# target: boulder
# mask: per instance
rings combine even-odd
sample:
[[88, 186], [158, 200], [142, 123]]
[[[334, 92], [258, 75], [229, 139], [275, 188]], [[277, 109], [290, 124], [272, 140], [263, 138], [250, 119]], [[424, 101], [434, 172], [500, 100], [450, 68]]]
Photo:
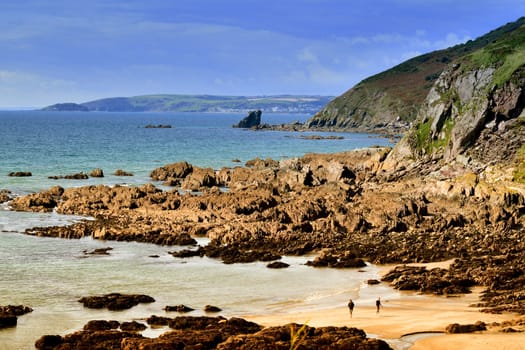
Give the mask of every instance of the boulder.
[[130, 294], [129, 295], [117, 293], [105, 294], [107, 295], [97, 296], [83, 297], [79, 300], [84, 306], [84, 307], [96, 309], [105, 308], [109, 310], [121, 310], [128, 309], [141, 303], [151, 303], [155, 301], [155, 299], [151, 297], [146, 295]]
[[222, 309], [216, 306], [211, 305], [207, 305], [204, 307], [204, 311], [208, 313], [214, 313], [221, 312], [222, 310]]
[[12, 192], [6, 189], [2, 189], [1, 191], [0, 189], [0, 203], [3, 203], [8, 201], [11, 200], [12, 196]]
[[133, 176], [133, 173], [129, 172], [126, 171], [121, 169], [117, 169], [114, 174], [116, 176]]
[[104, 174], [102, 169], [98, 168], [94, 169], [89, 173], [89, 176], [97, 178], [101, 178], [104, 177]]
[[15, 327], [16, 327], [17, 323], [17, 316], [16, 316], [12, 314], [8, 314], [0, 313], [0, 329], [4, 328]]
[[35, 348], [39, 350], [52, 350], [62, 344], [63, 338], [59, 335], [45, 335], [41, 337], [35, 342]]
[[282, 268], [286, 268], [290, 266], [289, 264], [279, 261], [275, 261], [268, 264], [267, 263], [267, 268], [278, 269]]
[[454, 334], [461, 333], [470, 333], [480, 331], [485, 331], [486, 327], [485, 323], [479, 321], [474, 324], [468, 324], [462, 325], [457, 323], [451, 324], [448, 325], [445, 330], [447, 334], [448, 333]]
[[150, 173], [150, 177], [154, 180], [159, 181], [165, 181], [171, 178], [175, 178], [176, 179], [180, 178], [184, 178], [188, 175], [193, 171], [193, 166], [187, 162], [183, 161], [184, 162], [180, 162], [167, 165], [155, 169]]

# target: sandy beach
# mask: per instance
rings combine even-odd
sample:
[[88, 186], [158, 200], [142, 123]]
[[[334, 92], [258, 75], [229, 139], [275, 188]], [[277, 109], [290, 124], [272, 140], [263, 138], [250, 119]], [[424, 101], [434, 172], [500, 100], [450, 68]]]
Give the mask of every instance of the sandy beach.
[[[461, 349], [503, 349], [510, 350], [525, 349], [525, 333], [502, 333], [498, 327], [490, 327], [486, 332], [467, 334], [443, 334], [438, 333], [434, 336], [426, 337], [402, 337], [414, 333], [435, 332], [444, 332], [447, 325], [452, 323], [471, 324], [480, 321], [485, 322], [488, 326], [495, 322], [499, 323], [519, 318], [518, 314], [495, 314], [483, 313], [471, 305], [476, 304], [482, 288], [475, 288], [471, 294], [451, 297], [428, 295], [422, 295], [412, 292], [402, 292], [399, 297], [382, 299], [382, 308], [378, 314], [373, 301], [376, 296], [368, 296], [361, 294], [360, 300], [369, 300], [366, 305], [361, 304], [359, 299], [354, 301], [356, 305], [351, 319], [346, 305], [319, 310], [314, 309], [307, 311], [290, 313], [286, 312], [264, 316], [245, 316], [250, 320], [265, 326], [274, 326], [292, 322], [299, 323], [306, 323], [312, 326], [351, 326], [365, 330], [369, 336], [387, 340], [394, 349], [430, 350]], [[428, 268], [439, 266], [446, 267], [450, 262], [427, 264]], [[389, 267], [385, 266], [381, 269], [387, 271]]]

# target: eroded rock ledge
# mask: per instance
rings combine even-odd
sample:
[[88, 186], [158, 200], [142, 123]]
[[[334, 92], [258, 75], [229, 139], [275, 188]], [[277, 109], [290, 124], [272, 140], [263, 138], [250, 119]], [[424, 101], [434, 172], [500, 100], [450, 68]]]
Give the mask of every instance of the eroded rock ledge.
[[[123, 325], [116, 321], [92, 321], [85, 326], [83, 330], [62, 337], [57, 335], [46, 335], [36, 341], [35, 348], [42, 350], [89, 349], [122, 350], [155, 349], [200, 349], [204, 350], [213, 349], [291, 349], [293, 344], [300, 345], [305, 349], [335, 349], [385, 350], [391, 349], [386, 342], [376, 339], [367, 338], [365, 332], [357, 328], [341, 327], [320, 327], [316, 328], [298, 324], [290, 324], [282, 326], [264, 328], [257, 324], [240, 318], [208, 317], [204, 316], [198, 317], [181, 316], [172, 319], [164, 317], [162, 324], [168, 325], [171, 330], [156, 338], [146, 338], [136, 332], [123, 330]], [[148, 324], [158, 325], [156, 317], [148, 318]], [[295, 340], [291, 337], [294, 332], [298, 335]]]
[[[522, 253], [525, 249], [525, 187], [510, 180], [505, 170], [498, 173], [497, 167], [476, 171], [452, 161], [444, 166], [437, 161], [420, 161], [400, 167], [391, 167], [385, 160], [390, 148], [371, 148], [357, 151], [334, 154], [310, 154], [298, 159], [288, 159], [282, 161], [255, 159], [245, 166], [218, 170], [201, 168], [184, 162], [166, 165], [151, 172], [152, 179], [178, 186], [166, 192], [150, 184], [138, 187], [108, 186], [99, 185], [65, 189], [58, 187], [39, 193], [13, 199], [9, 204], [16, 210], [48, 211], [55, 210], [59, 213], [93, 216], [96, 220], [83, 222], [67, 227], [33, 228], [27, 234], [74, 238], [90, 236], [98, 239], [136, 241], [170, 245], [193, 244], [193, 248], [173, 253], [179, 258], [196, 255], [222, 259], [225, 263], [278, 260], [281, 255], [300, 255], [312, 252], [322, 252], [312, 265], [340, 267], [357, 266], [364, 261], [381, 264], [441, 261], [455, 259], [448, 270], [424, 272], [404, 271], [403, 282], [391, 280], [399, 287], [435, 294], [466, 292], [472, 284], [487, 287], [479, 306], [492, 312], [511, 311], [525, 313], [525, 259]], [[211, 242], [205, 247], [195, 246], [195, 236], [207, 236]]]

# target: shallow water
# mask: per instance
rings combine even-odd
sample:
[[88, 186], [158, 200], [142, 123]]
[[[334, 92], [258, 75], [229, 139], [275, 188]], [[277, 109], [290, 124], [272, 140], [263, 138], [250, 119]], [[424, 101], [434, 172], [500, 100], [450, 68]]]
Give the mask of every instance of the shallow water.
[[[25, 229], [37, 226], [66, 224], [82, 218], [53, 214], [17, 213], [0, 204], [0, 305], [21, 304], [32, 307], [34, 311], [18, 318], [18, 327], [0, 330], [0, 350], [34, 349], [34, 341], [44, 334], [64, 334], [80, 329], [87, 321], [95, 319], [139, 320], [154, 315], [165, 315], [164, 306], [184, 304], [197, 309], [189, 315], [203, 315], [203, 306], [210, 304], [220, 306], [225, 317], [284, 312], [295, 312], [312, 308], [346, 307], [348, 297], [371, 304], [375, 296], [394, 292], [382, 286], [367, 286], [365, 280], [379, 277], [377, 267], [370, 265], [359, 272], [355, 270], [316, 269], [303, 265], [310, 257], [283, 257], [291, 265], [288, 269], [270, 270], [262, 263], [226, 265], [208, 258], [175, 259], [168, 252], [179, 247], [165, 247], [148, 244], [98, 241], [88, 238], [77, 240], [32, 237], [22, 234]], [[255, 157], [279, 159], [301, 156], [309, 152], [330, 153], [378, 145], [389, 145], [387, 140], [370, 135], [343, 133], [343, 140], [306, 140], [291, 132], [256, 132], [230, 128], [245, 115], [240, 114], [158, 113], [68, 113], [23, 111], [19, 112], [0, 112], [0, 188], [20, 194], [43, 190], [55, 185], [70, 187], [102, 183], [138, 185], [151, 182], [147, 174], [158, 166], [184, 160], [198, 166], [215, 168], [240, 165], [234, 159], [244, 162]], [[118, 312], [85, 309], [77, 300], [83, 296], [104, 294], [113, 292], [147, 294], [155, 298], [157, 302]], [[47, 177], [88, 171], [102, 167], [106, 177], [81, 181], [69, 180], [51, 180]], [[306, 115], [287, 114], [263, 115], [263, 122], [275, 124], [308, 119]], [[86, 256], [84, 252], [112, 246], [109, 256]], [[6, 176], [11, 171], [30, 171], [34, 176], [23, 178]], [[172, 129], [144, 129], [146, 124], [172, 124]], [[111, 174], [117, 169], [123, 169], [136, 174], [131, 177], [118, 177]], [[149, 330], [145, 335], [156, 335], [157, 331]], [[328, 133], [303, 133], [324, 135]]]
[[[305, 310], [313, 307], [319, 309], [337, 306], [345, 307], [348, 297], [358, 300], [364, 289], [371, 288], [364, 283], [367, 279], [378, 278], [378, 269], [370, 265], [359, 272], [355, 269], [340, 270], [311, 268], [303, 264], [311, 257], [285, 257], [281, 259], [291, 265], [288, 269], [269, 269], [262, 263], [225, 265], [218, 261], [206, 258], [176, 259], [167, 253], [177, 247], [163, 247], [150, 244], [99, 241], [88, 238], [73, 240], [33, 237], [14, 232], [1, 232], [0, 237], [0, 248], [2, 279], [0, 290], [0, 305], [11, 304], [21, 304], [31, 306], [35, 311], [20, 317], [17, 328], [0, 330], [0, 349], [32, 349], [35, 340], [44, 334], [63, 334], [79, 329], [88, 321], [94, 319], [115, 319], [123, 321], [144, 318], [154, 314], [175, 317], [178, 313], [167, 313], [162, 310], [166, 305], [184, 304], [197, 309], [189, 315], [203, 315], [203, 307], [208, 304], [219, 306], [224, 311], [219, 314], [227, 317], [254, 314], [262, 315], [277, 312], [291, 312]], [[82, 296], [103, 294], [113, 292], [146, 294], [155, 297], [156, 303], [140, 305], [129, 310], [116, 312], [86, 309], [77, 301]], [[84, 252], [104, 247], [113, 247], [108, 256], [87, 256]]]

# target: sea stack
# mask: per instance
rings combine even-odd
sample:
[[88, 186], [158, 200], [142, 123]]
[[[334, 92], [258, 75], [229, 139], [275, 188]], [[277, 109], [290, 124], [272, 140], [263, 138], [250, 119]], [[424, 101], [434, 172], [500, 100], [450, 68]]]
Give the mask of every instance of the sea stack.
[[250, 128], [259, 126], [261, 123], [261, 118], [262, 112], [261, 110], [257, 110], [255, 111], [250, 111], [246, 117], [242, 119], [239, 123], [233, 126], [235, 128]]

